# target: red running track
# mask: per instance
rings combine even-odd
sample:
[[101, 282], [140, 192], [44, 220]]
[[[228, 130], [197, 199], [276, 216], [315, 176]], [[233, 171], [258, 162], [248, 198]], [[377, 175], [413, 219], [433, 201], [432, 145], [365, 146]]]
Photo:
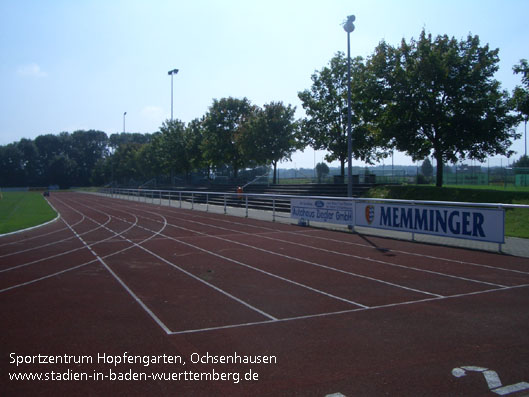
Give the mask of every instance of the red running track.
[[[528, 259], [329, 231], [132, 202], [79, 193], [54, 193], [49, 200], [62, 216], [54, 223], [32, 230], [0, 238], [0, 306], [2, 314], [0, 395], [193, 395], [301, 395], [305, 396], [412, 395], [526, 395], [529, 391], [529, 263]], [[31, 376], [49, 380], [27, 380]]]

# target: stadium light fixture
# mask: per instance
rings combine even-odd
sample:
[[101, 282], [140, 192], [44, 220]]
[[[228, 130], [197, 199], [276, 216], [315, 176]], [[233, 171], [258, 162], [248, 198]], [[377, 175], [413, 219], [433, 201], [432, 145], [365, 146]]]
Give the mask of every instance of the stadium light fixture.
[[123, 133], [127, 132], [126, 131], [125, 124], [125, 117], [127, 113], [128, 112], [124, 112], [123, 115]]
[[168, 75], [172, 76], [171, 77], [171, 122], [173, 119], [173, 76], [177, 74], [179, 71], [179, 69], [174, 69], [169, 71], [168, 70]]
[[353, 23], [356, 19], [354, 15], [349, 15], [343, 25], [344, 30], [347, 32], [347, 51], [348, 73], [347, 77], [348, 87], [348, 99], [347, 103], [348, 111], [347, 137], [348, 147], [348, 197], [352, 197], [352, 143], [351, 120], [351, 75], [350, 40], [350, 34], [354, 31], [355, 27]]

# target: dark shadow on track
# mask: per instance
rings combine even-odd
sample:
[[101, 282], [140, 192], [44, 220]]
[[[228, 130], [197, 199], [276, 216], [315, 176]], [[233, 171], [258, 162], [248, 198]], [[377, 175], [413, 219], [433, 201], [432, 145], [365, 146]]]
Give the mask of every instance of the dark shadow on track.
[[374, 242], [370, 240], [367, 236], [360, 234], [358, 234], [359, 237], [374, 248], [376, 250], [382, 253], [386, 256], [392, 257], [396, 256], [395, 254], [391, 253], [391, 250], [387, 248], [380, 247]]

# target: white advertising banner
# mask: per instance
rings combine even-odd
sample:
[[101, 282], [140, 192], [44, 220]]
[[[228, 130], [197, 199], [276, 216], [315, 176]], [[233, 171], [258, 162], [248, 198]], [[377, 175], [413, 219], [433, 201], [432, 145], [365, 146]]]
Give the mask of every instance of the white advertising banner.
[[353, 217], [354, 213], [353, 209], [354, 203], [351, 201], [327, 200], [306, 199], [291, 199], [291, 218], [298, 219], [302, 221], [309, 221], [349, 225], [353, 225]]
[[418, 233], [499, 243], [504, 243], [504, 233], [505, 225], [503, 209], [487, 209], [472, 207], [460, 207], [413, 205], [409, 205], [393, 203], [372, 203], [356, 202], [355, 213], [355, 225], [399, 231]]

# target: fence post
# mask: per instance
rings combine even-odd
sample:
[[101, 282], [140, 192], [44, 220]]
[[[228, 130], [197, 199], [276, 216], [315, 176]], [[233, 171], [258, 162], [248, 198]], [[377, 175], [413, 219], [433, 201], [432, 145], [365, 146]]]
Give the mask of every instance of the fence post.
[[[503, 209], [502, 205], [500, 205], [497, 207], [501, 210], [503, 210], [504, 223], [505, 225], [505, 209]], [[499, 253], [502, 253], [502, 245], [504, 244], [500, 243], [498, 245], [498, 249]], [[505, 237], [502, 238], [505, 239]]]
[[168, 199], [169, 207], [171, 207], [171, 192], [169, 192]]
[[227, 207], [226, 198], [226, 194], [224, 194], [224, 214], [228, 213], [227, 212]]
[[[412, 235], [412, 242], [416, 241], [415, 240], [415, 233], [413, 230]], [[412, 206], [415, 206], [416, 205], [415, 201], [412, 201]]]
[[193, 211], [194, 207], [194, 194], [192, 191], [191, 196], [192, 201], [191, 205], [192, 203], [191, 208]]
[[356, 231], [355, 226], [356, 228], [356, 211], [357, 201], [359, 201], [355, 198], [353, 198], [353, 211], [352, 218], [353, 216], [352, 225], [352, 232], [355, 233]]
[[275, 222], [275, 197], [272, 198], [273, 204], [273, 222]]
[[179, 195], [179, 203], [180, 201], [179, 207], [182, 208], [182, 193], [180, 190]]
[[246, 193], [245, 198], [245, 204], [246, 214], [246, 218], [248, 218], [248, 196]]
[[206, 212], [209, 212], [209, 193], [206, 192]]

